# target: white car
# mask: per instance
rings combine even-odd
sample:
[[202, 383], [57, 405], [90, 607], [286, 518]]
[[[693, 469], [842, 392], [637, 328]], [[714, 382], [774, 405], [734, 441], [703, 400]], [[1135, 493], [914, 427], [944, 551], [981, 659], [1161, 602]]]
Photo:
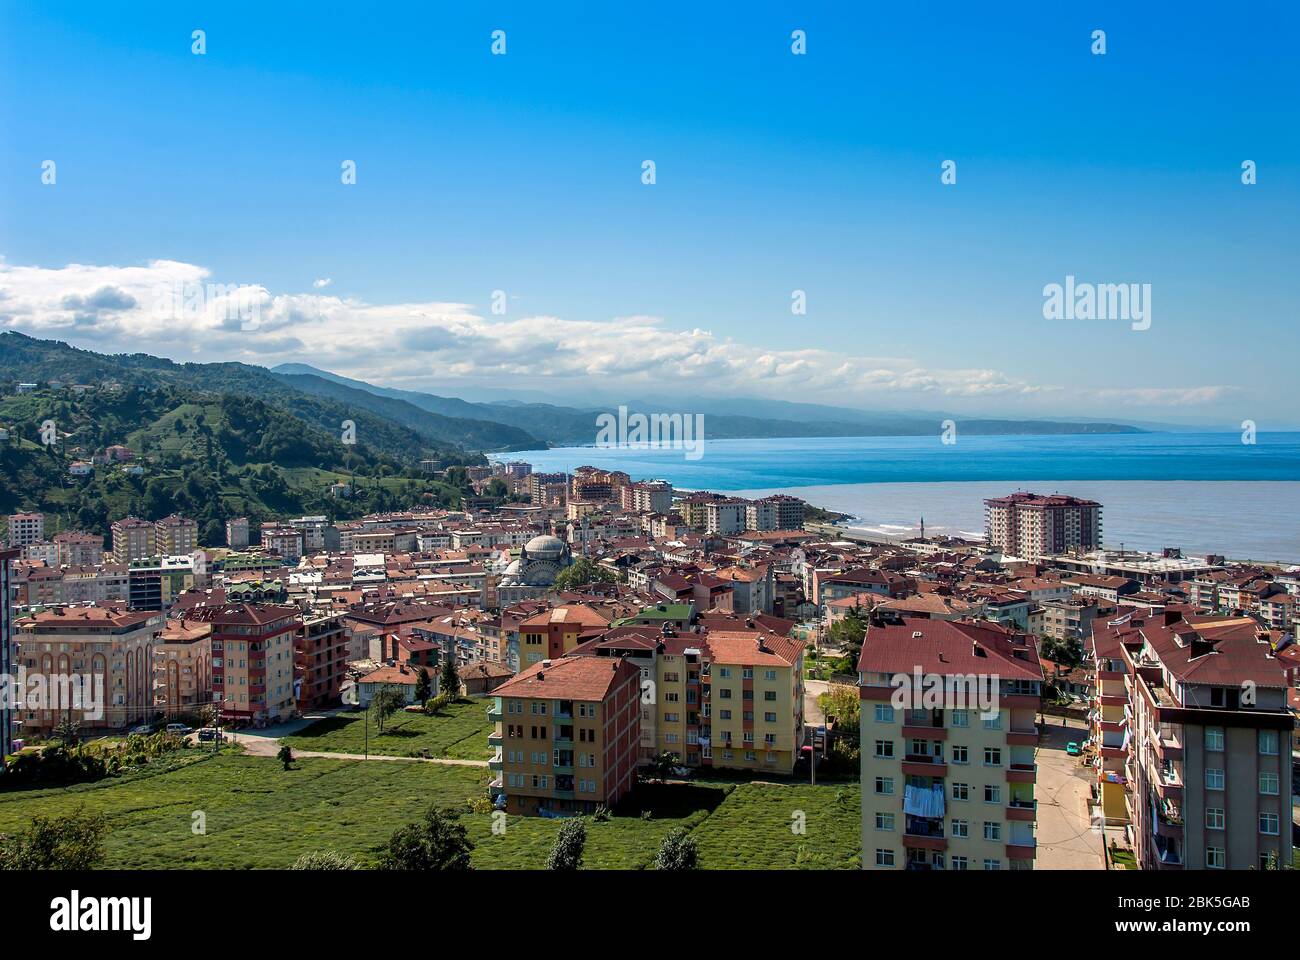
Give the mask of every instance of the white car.
[[192, 732], [192, 728], [180, 723], [172, 723], [167, 725], [165, 729], [166, 733], [179, 736], [185, 736]]

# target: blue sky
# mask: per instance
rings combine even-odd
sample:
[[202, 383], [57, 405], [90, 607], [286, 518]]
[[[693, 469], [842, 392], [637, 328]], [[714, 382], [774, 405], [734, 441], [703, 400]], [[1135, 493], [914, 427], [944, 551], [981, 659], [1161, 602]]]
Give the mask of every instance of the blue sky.
[[[1296, 226], [1300, 221], [1300, 17], [1294, 4], [1179, 5], [1176, 16], [1113, 4], [904, 5], [900, 11], [855, 4], [615, 5], [593, 4], [392, 5], [378, 18], [359, 5], [264, 5], [4, 6], [0, 36], [0, 326], [102, 349], [145, 349], [182, 359], [299, 360], [367, 379], [453, 395], [477, 387], [547, 390], [565, 398], [707, 393], [965, 413], [1275, 422], [1293, 405], [1297, 349]], [[1151, 283], [1152, 327], [1142, 332], [1119, 320], [1046, 321], [1042, 288], [1069, 275], [1099, 283]], [[159, 322], [146, 307], [151, 289], [176, 277], [256, 288], [262, 318], [255, 332], [194, 315]], [[807, 31], [807, 55], [790, 54], [791, 30]], [[492, 30], [506, 30], [507, 55], [490, 55]], [[1258, 184], [1241, 185], [1242, 160], [1258, 163]], [[791, 315], [791, 291], [807, 293], [807, 316]], [[191, 30], [206, 30], [207, 54], [191, 54]], [[357, 161], [357, 184], [339, 183], [344, 159]], [[505, 316], [490, 313], [492, 291], [508, 292]], [[1106, 55], [1090, 53], [1092, 30], [1106, 30]], [[957, 162], [957, 184], [940, 184], [942, 161]], [[41, 184], [41, 161], [57, 162], [57, 184]], [[640, 183], [644, 159], [657, 163], [657, 184]]]

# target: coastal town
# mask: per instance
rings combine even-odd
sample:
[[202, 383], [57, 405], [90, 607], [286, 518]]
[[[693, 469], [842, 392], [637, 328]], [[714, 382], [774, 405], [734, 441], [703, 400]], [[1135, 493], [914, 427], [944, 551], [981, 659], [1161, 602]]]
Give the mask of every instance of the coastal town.
[[[181, 853], [180, 842], [113, 846], [113, 829], [135, 830], [112, 797], [129, 786], [139, 797], [222, 762], [261, 778], [282, 766], [344, 764], [375, 801], [318, 831], [318, 847], [369, 866], [384, 838], [424, 812], [395, 798], [447, 777], [455, 817], [476, 832], [475, 866], [542, 866], [503, 846], [514, 835], [576, 823], [675, 824], [655, 848], [606, 866], [647, 866], [689, 846], [700, 867], [836, 867], [922, 871], [1290, 869], [1295, 861], [1293, 802], [1300, 686], [1300, 569], [1240, 563], [1223, 556], [1111, 549], [1103, 535], [1103, 504], [1062, 493], [1013, 492], [985, 501], [985, 538], [867, 538], [789, 494], [746, 499], [591, 466], [550, 474], [505, 458], [457, 469], [468, 486], [459, 504], [359, 516], [230, 516], [215, 538], [185, 515], [113, 517], [107, 538], [31, 508], [6, 517], [0, 552], [0, 672], [10, 679], [0, 721], [0, 834], [16, 830], [34, 812], [12, 788], [98, 780], [86, 803], [103, 802], [114, 865], [291, 867], [289, 851]], [[118, 443], [86, 460], [90, 471], [134, 463], [134, 452]], [[429, 777], [384, 799], [388, 777]], [[761, 856], [744, 854], [746, 831], [762, 833]], [[726, 826], [728, 804], [751, 804]], [[69, 755], [106, 757], [96, 770]]]

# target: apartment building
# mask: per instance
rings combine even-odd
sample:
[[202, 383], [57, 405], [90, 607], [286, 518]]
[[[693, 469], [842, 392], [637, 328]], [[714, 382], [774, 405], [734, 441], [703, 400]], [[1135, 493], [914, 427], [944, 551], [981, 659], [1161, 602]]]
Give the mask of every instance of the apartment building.
[[682, 629], [665, 619], [660, 627], [629, 625], [617, 627], [573, 650], [575, 655], [619, 658], [639, 668], [642, 683], [640, 758], [645, 761], [664, 751], [675, 753], [686, 767], [732, 769], [792, 773], [804, 731], [803, 642], [765, 629], [708, 630]]
[[[19, 620], [15, 627], [16, 661], [29, 674], [39, 673], [47, 682], [39, 701], [30, 694], [21, 712], [20, 724], [23, 734], [47, 735], [65, 717], [80, 723], [83, 731], [108, 731], [150, 719], [154, 710], [153, 651], [165, 620], [159, 611], [132, 611], [122, 605], [70, 607], [57, 606]], [[63, 678], [72, 678], [81, 689], [80, 707], [70, 695], [72, 688]]]
[[57, 563], [61, 566], [95, 566], [103, 561], [103, 540], [101, 536], [78, 532], [66, 532], [55, 535], [53, 542], [57, 552]]
[[592, 813], [600, 804], [611, 808], [635, 786], [639, 738], [640, 670], [623, 659], [577, 656], [539, 662], [497, 688], [487, 717], [497, 723], [488, 743], [497, 750], [488, 767], [497, 774], [489, 786], [498, 806], [513, 814]]
[[609, 620], [597, 611], [580, 604], [565, 604], [541, 611], [519, 623], [519, 644], [520, 666], [526, 668], [547, 659], [555, 660], [569, 653], [582, 641], [604, 632], [609, 627]]
[[249, 545], [249, 538], [250, 530], [248, 517], [241, 517], [227, 520], [226, 525], [226, 536], [227, 546], [233, 549], [246, 549]]
[[638, 513], [666, 514], [672, 510], [673, 487], [671, 482], [660, 480], [631, 483], [621, 488], [620, 505], [623, 510]]
[[759, 499], [746, 504], [745, 529], [755, 531], [786, 530], [801, 530], [803, 526], [805, 503], [798, 498], [783, 494], [778, 494]]
[[193, 622], [178, 619], [167, 621], [153, 648], [153, 687], [155, 707], [167, 717], [193, 713], [212, 702], [212, 664], [211, 645], [212, 625], [205, 622]]
[[1041, 636], [1057, 640], [1070, 640], [1082, 644], [1090, 638], [1093, 623], [1097, 618], [1115, 610], [1113, 603], [1094, 597], [1074, 597], [1076, 598], [1047, 600], [1040, 602], [1043, 613]]
[[536, 506], [545, 506], [553, 504], [563, 504], [567, 498], [567, 492], [569, 479], [568, 474], [561, 472], [555, 473], [531, 473], [527, 475], [528, 489], [531, 503]]
[[198, 549], [197, 522], [177, 514], [173, 514], [156, 522], [154, 526], [154, 553], [163, 557], [188, 556]]
[[40, 513], [17, 513], [8, 516], [8, 531], [7, 538], [9, 547], [21, 548], [44, 540], [44, 516]]
[[259, 723], [290, 719], [295, 709], [294, 673], [294, 651], [299, 629], [299, 610], [291, 607], [239, 603], [208, 607], [196, 607], [188, 612], [187, 618], [211, 623], [212, 679], [214, 701], [219, 700], [223, 717]]
[[746, 501], [737, 499], [729, 499], [710, 502], [705, 505], [705, 532], [725, 536], [739, 534], [745, 529], [746, 519]]
[[1188, 608], [1168, 608], [1151, 613], [1130, 609], [1114, 622], [1094, 624], [1094, 638], [1118, 654], [1108, 665], [1122, 665], [1125, 685], [1124, 782], [1128, 833], [1141, 869], [1232, 869], [1271, 868], [1292, 863], [1292, 782], [1289, 746], [1295, 719], [1287, 708], [1286, 673], [1257, 623], [1249, 617], [1197, 615]]
[[303, 615], [295, 645], [294, 672], [298, 710], [303, 711], [337, 705], [347, 668], [348, 638], [341, 613], [313, 613]]
[[908, 618], [901, 625], [869, 626], [858, 665], [861, 701], [862, 839], [864, 869], [961, 870], [1033, 869], [1036, 852], [1035, 750], [1038, 738], [1036, 719], [1044, 677], [1032, 637], [990, 624]]
[[115, 521], [111, 526], [111, 539], [113, 556], [116, 563], [125, 564], [135, 560], [147, 559], [155, 553], [156, 534], [154, 524], [134, 517], [128, 517]]
[[1018, 492], [1005, 497], [985, 500], [986, 516], [986, 540], [989, 546], [1000, 550], [1005, 555], [1033, 561], [1052, 554], [1100, 549], [1102, 542], [1102, 506], [1097, 502], [1064, 495], [1042, 495], [1024, 492]]
[[1126, 614], [1111, 619], [1097, 618], [1090, 624], [1084, 663], [1091, 675], [1090, 710], [1090, 742], [1096, 750], [1092, 791], [1094, 817], [1099, 813], [1107, 825], [1114, 826], [1128, 823], [1126, 759], [1128, 755], [1129, 708], [1125, 666], [1120, 651], [1120, 636], [1129, 630], [1133, 611], [1129, 609]]
[[[13, 645], [12, 640], [13, 626], [12, 619], [11, 564], [21, 553], [16, 549], [0, 550], [0, 676], [10, 676], [13, 672]], [[0, 698], [0, 774], [4, 771], [5, 758], [12, 752], [12, 738], [15, 713], [9, 698]]]

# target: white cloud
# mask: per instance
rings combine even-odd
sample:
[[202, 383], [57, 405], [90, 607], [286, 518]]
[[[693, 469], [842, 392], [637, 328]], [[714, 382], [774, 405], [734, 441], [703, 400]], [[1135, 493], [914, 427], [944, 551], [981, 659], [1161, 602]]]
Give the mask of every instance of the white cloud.
[[322, 289], [329, 286], [332, 282], [332, 278], [319, 278], [313, 281], [313, 287], [317, 289]]
[[[928, 367], [915, 359], [857, 356], [810, 348], [772, 349], [727, 338], [702, 329], [676, 330], [657, 317], [634, 315], [595, 321], [549, 316], [500, 317], [469, 304], [450, 302], [372, 303], [320, 293], [273, 293], [256, 281], [215, 284], [205, 267], [163, 259], [129, 267], [71, 264], [57, 269], [14, 265], [0, 260], [0, 329], [17, 329], [35, 336], [67, 339], [96, 350], [145, 351], [189, 359], [238, 360], [266, 365], [295, 360], [379, 383], [452, 390], [447, 381], [459, 378], [506, 387], [581, 386], [606, 394], [626, 390], [631, 396], [679, 391], [817, 401], [851, 405], [900, 406], [923, 400], [927, 406], [952, 408], [1014, 402], [1044, 395], [1151, 406], [1201, 404], [1223, 399], [1230, 387], [1086, 391], [1030, 382], [994, 369]], [[331, 281], [322, 277], [312, 287], [322, 291]]]

